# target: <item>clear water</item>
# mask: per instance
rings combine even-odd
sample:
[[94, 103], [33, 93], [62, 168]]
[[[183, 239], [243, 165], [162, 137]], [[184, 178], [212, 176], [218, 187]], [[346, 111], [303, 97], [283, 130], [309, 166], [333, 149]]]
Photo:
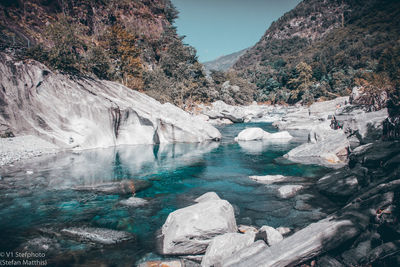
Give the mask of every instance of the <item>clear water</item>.
[[[268, 123], [254, 123], [252, 124], [237, 124], [219, 127], [224, 139], [220, 142], [197, 144], [180, 144], [156, 146], [145, 145], [93, 150], [77, 153], [64, 153], [40, 158], [1, 170], [0, 193], [0, 251], [19, 251], [28, 240], [44, 235], [39, 229], [49, 229], [56, 232], [65, 227], [72, 226], [84, 226], [101, 227], [134, 233], [138, 237], [135, 242], [109, 247], [100, 247], [52, 236], [53, 240], [58, 240], [54, 251], [49, 250], [46, 256], [48, 262], [55, 265], [76, 266], [99, 265], [97, 264], [132, 266], [140, 259], [157, 257], [155, 250], [155, 231], [161, 227], [169, 213], [177, 209], [193, 204], [193, 199], [208, 191], [215, 191], [220, 197], [229, 201], [234, 207], [238, 224], [281, 226], [298, 228], [318, 219], [333, 207], [313, 191], [312, 187], [301, 194], [310, 194], [320, 201], [311, 202], [312, 210], [295, 210], [296, 198], [282, 200], [276, 196], [277, 185], [263, 185], [250, 180], [248, 176], [255, 175], [280, 174], [290, 176], [303, 177], [302, 182], [311, 183], [328, 170], [318, 166], [293, 164], [282, 159], [281, 156], [305, 140], [296, 140], [287, 144], [273, 144], [253, 142], [237, 144], [233, 139], [240, 131], [247, 127], [260, 127], [270, 132], [277, 131]], [[134, 208], [121, 205], [119, 201], [130, 196], [111, 195], [73, 190], [77, 186], [120, 180], [122, 179], [142, 179], [150, 181], [153, 185], [135, 196], [149, 200], [149, 205]]]

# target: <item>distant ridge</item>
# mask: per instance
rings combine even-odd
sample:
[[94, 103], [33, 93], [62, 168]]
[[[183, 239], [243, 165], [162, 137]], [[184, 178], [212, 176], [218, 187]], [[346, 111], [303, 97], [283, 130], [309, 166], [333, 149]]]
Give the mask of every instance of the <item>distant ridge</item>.
[[249, 48], [247, 48], [240, 51], [224, 56], [218, 57], [217, 59], [203, 63], [205, 67], [207, 73], [210, 73], [211, 70], [224, 71], [226, 71], [233, 66], [236, 62], [242, 55], [246, 53]]

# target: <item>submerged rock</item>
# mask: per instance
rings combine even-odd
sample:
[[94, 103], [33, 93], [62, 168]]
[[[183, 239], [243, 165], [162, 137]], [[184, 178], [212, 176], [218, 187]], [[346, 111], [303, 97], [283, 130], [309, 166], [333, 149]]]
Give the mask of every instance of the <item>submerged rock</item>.
[[162, 261], [151, 261], [143, 262], [138, 265], [138, 267], [186, 267], [185, 263], [181, 260], [166, 260]]
[[264, 184], [272, 184], [278, 182], [284, 181], [286, 178], [285, 176], [281, 175], [266, 175], [264, 176], [249, 176], [249, 178], [257, 182]]
[[123, 205], [134, 207], [137, 207], [142, 206], [148, 204], [148, 201], [144, 199], [135, 197], [130, 197], [130, 198], [123, 200], [122, 200], [119, 202]]
[[278, 195], [282, 198], [290, 198], [296, 195], [296, 193], [304, 188], [304, 186], [300, 185], [285, 185], [278, 188]]
[[201, 266], [205, 267], [216, 266], [220, 266], [224, 260], [226, 258], [234, 254], [241, 249], [250, 245], [254, 242], [254, 238], [255, 234], [227, 233], [213, 238], [209, 245], [201, 263]]
[[204, 253], [208, 245], [215, 236], [227, 233], [232, 233], [237, 232], [237, 227], [233, 208], [231, 204], [225, 200], [209, 200], [184, 208], [175, 211], [170, 213], [161, 230], [161, 234], [157, 237], [159, 244], [159, 253], [166, 255], [192, 255]]
[[151, 182], [144, 180], [122, 180], [122, 181], [103, 183], [91, 185], [78, 186], [73, 189], [80, 191], [91, 191], [99, 193], [110, 194], [119, 194], [123, 195], [130, 194], [135, 194], [135, 193], [146, 189], [151, 186]]
[[136, 237], [132, 234], [127, 232], [112, 230], [103, 228], [81, 227], [83, 228], [74, 227], [69, 228], [61, 229], [61, 234], [78, 240], [82, 242], [91, 242], [106, 245], [111, 245], [123, 242], [134, 240]]

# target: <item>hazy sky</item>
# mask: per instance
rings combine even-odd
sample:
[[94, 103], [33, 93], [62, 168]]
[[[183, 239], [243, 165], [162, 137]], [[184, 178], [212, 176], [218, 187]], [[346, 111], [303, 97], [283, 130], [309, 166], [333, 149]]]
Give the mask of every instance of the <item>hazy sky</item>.
[[196, 48], [201, 62], [212, 60], [220, 56], [232, 53], [254, 45], [259, 40], [271, 23], [298, 4], [301, 0], [171, 0], [180, 13], [178, 18], [175, 23], [177, 27], [179, 35], [186, 35], [184, 42]]

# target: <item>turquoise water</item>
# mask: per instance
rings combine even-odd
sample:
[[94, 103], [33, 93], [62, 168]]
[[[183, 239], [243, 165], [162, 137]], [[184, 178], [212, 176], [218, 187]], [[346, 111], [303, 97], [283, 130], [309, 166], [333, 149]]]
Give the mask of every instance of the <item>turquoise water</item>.
[[[252, 124], [237, 124], [219, 127], [224, 139], [219, 142], [196, 144], [180, 144], [155, 146], [145, 145], [93, 150], [79, 153], [64, 153], [40, 158], [2, 170], [0, 185], [0, 251], [17, 251], [23, 248], [28, 240], [43, 236], [50, 237], [55, 240], [54, 251], [49, 250], [46, 255], [49, 262], [56, 265], [82, 265], [99, 264], [134, 265], [139, 259], [156, 257], [154, 233], [161, 227], [169, 213], [177, 209], [193, 204], [193, 199], [208, 191], [215, 191], [220, 197], [229, 201], [234, 207], [238, 224], [279, 226], [299, 228], [319, 219], [324, 213], [334, 208], [313, 191], [312, 183], [328, 170], [321, 167], [310, 165], [293, 164], [280, 157], [305, 140], [296, 140], [287, 144], [272, 144], [255, 142], [237, 143], [232, 139], [245, 127], [260, 127], [270, 132], [277, 131], [268, 123], [254, 123]], [[70, 226], [85, 226], [100, 227], [130, 232], [137, 236], [136, 241], [106, 248], [64, 239], [54, 234], [61, 229]], [[279, 174], [290, 176], [303, 177], [302, 182], [311, 185], [309, 189], [302, 193], [311, 195], [320, 200], [309, 203], [313, 207], [307, 210], [295, 209], [297, 198], [282, 200], [276, 196], [276, 185], [263, 185], [250, 180], [249, 175]], [[151, 186], [135, 195], [149, 200], [149, 204], [141, 207], [129, 207], [121, 205], [119, 201], [130, 197], [125, 195], [78, 191], [73, 189], [78, 186], [121, 180], [134, 179], [151, 181]]]

